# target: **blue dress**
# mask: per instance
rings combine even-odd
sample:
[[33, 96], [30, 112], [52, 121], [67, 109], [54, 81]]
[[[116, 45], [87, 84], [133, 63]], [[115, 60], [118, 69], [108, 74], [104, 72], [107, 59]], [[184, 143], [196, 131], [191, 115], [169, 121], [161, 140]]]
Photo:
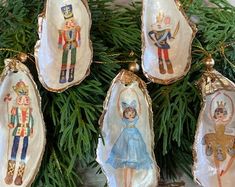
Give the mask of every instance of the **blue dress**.
[[138, 120], [138, 116], [132, 121], [128, 121], [127, 119], [123, 119], [124, 124], [125, 126], [123, 130], [114, 145], [112, 149], [108, 159], [105, 163], [109, 163], [112, 167], [116, 169], [118, 168], [122, 168], [143, 169], [147, 169], [151, 168], [152, 161], [147, 151], [145, 142], [144, 141], [139, 131], [136, 127], [136, 124]]

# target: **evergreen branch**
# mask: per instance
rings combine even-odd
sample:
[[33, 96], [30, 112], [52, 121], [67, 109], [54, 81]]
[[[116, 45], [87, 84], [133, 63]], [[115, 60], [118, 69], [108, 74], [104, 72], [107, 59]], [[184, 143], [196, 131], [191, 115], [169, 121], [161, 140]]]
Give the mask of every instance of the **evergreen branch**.
[[[91, 64], [91, 75], [78, 86], [71, 88], [60, 94], [51, 93], [45, 90], [37, 79], [37, 75], [34, 64], [28, 65], [36, 81], [42, 97], [42, 108], [47, 129], [47, 143], [46, 150], [40, 171], [33, 185], [34, 187], [68, 186], [75, 187], [82, 183], [81, 178], [77, 173], [77, 166], [84, 167], [90, 166], [89, 163], [94, 163], [96, 146], [100, 132], [97, 122], [101, 113], [103, 101], [112, 80], [120, 69], [127, 65], [116, 63], [134, 60], [128, 55], [132, 50], [140, 62], [141, 55], [141, 3], [131, 4], [129, 8], [119, 6], [110, 8], [111, 0], [90, 0], [89, 4], [92, 14], [92, 23], [91, 38], [93, 42], [94, 60], [104, 64]], [[194, 85], [200, 76], [204, 66], [201, 62], [207, 53], [212, 54], [216, 62], [216, 69], [235, 82], [235, 72], [234, 68], [235, 56], [235, 45], [230, 46], [224, 49], [224, 54], [220, 51], [221, 43], [232, 43], [235, 39], [235, 13], [234, 8], [224, 0], [213, 0], [215, 7], [206, 7], [202, 0], [181, 0], [182, 5], [189, 17], [193, 15], [199, 18], [198, 31], [193, 44], [193, 63], [189, 74], [182, 80], [168, 86], [162, 86], [154, 84], [148, 84], [148, 90], [153, 100], [154, 122], [154, 129], [156, 140], [155, 153], [164, 178], [176, 178], [180, 170], [190, 175], [190, 166], [193, 162], [191, 153], [196, 123], [200, 108], [200, 99], [199, 94]], [[43, 2], [39, 0], [8, 0], [6, 4], [0, 4], [0, 48], [8, 48], [26, 53], [33, 53], [34, 46], [38, 38], [37, 33], [37, 17], [43, 7]], [[3, 62], [4, 58], [15, 56], [14, 52], [0, 52], [0, 67], [4, 66]], [[147, 81], [140, 72], [139, 74], [142, 78]]]

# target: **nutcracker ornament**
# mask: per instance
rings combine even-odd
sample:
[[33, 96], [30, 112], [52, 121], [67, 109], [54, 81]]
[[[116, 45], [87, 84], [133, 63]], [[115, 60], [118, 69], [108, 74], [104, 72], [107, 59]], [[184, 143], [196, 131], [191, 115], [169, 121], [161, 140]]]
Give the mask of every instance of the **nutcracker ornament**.
[[[73, 14], [72, 9], [72, 5], [70, 4], [71, 5], [66, 5], [63, 7], [61, 9], [63, 13], [65, 21], [65, 24], [62, 30], [59, 30], [59, 32], [58, 47], [63, 50], [62, 59], [62, 63], [60, 77], [59, 83], [66, 83], [67, 80], [66, 77], [68, 58], [69, 50], [71, 53], [71, 65], [70, 63], [68, 82], [72, 82], [74, 79], [74, 71], [76, 62], [76, 58], [77, 48], [80, 47], [80, 42], [81, 44], [80, 37], [80, 31], [81, 29], [79, 25], [76, 25]], [[64, 41], [64, 45], [62, 46], [63, 41]]]
[[45, 129], [42, 114], [40, 107], [40, 97], [35, 84], [26, 66], [16, 59], [5, 59], [6, 66], [1, 76], [0, 89], [0, 102], [2, 107], [0, 109], [1, 114], [0, 123], [0, 136], [2, 141], [0, 143], [0, 162], [2, 169], [0, 175], [0, 186], [28, 186], [32, 183], [39, 168], [44, 150], [45, 142]]
[[97, 151], [97, 161], [101, 166], [108, 180], [108, 186], [125, 187], [129, 187], [156, 186], [158, 181], [159, 172], [153, 151], [154, 145], [153, 124], [151, 104], [151, 100], [147, 92], [145, 83], [131, 71], [122, 70], [113, 81], [111, 87], [108, 92], [108, 94], [104, 103], [104, 111], [100, 119], [100, 124], [104, 142], [100, 138], [99, 141]]
[[143, 0], [142, 27], [142, 48], [143, 52], [142, 59], [142, 66], [144, 73], [151, 81], [162, 84], [169, 84], [174, 82], [182, 78], [189, 70], [191, 62], [191, 46], [196, 30], [195, 26], [187, 20], [186, 15], [184, 14], [178, 1], [168, 0]]
[[[172, 36], [170, 27], [171, 19], [169, 16], [165, 16], [163, 12], [159, 12], [156, 19], [156, 23], [151, 26], [153, 28], [152, 29], [148, 34], [150, 38], [154, 43], [155, 47], [156, 45], [158, 54], [159, 70], [161, 74], [167, 74], [165, 73], [173, 74], [174, 72], [171, 61], [169, 57], [169, 52], [170, 46], [167, 41], [170, 40], [175, 39], [176, 36], [179, 30], [179, 26], [180, 22], [178, 22], [173, 36]], [[164, 67], [165, 65], [167, 68], [167, 72]]]
[[44, 87], [50, 91], [60, 92], [74, 85], [78, 84], [89, 74], [89, 70], [92, 59], [92, 50], [90, 38], [91, 17], [87, 1], [85, 0], [78, 1], [74, 0], [60, 1], [56, 1], [48, 0], [46, 4], [45, 10], [39, 17], [39, 38], [40, 38], [35, 47], [35, 52], [37, 68], [39, 73], [39, 78]]
[[235, 97], [235, 84], [213, 69], [214, 60], [210, 58], [206, 60], [207, 69], [198, 83], [202, 92], [203, 100], [203, 104], [198, 121], [197, 130], [195, 137], [194, 150], [194, 165], [193, 172], [195, 179], [200, 185], [208, 187], [234, 187], [235, 163], [234, 164], [235, 155], [235, 115], [234, 111]]

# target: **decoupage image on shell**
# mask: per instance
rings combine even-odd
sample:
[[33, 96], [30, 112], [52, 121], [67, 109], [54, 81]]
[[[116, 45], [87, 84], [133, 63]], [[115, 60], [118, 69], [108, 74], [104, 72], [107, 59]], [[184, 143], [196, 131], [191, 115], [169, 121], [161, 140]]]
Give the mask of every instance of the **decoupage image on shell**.
[[185, 15], [182, 11], [180, 5], [178, 1], [170, 0], [143, 0], [142, 25], [142, 66], [144, 73], [151, 81], [162, 84], [169, 84], [174, 82], [186, 75], [190, 68], [191, 64], [191, 49], [192, 41], [196, 31], [195, 25], [190, 25]]
[[[6, 66], [1, 76], [0, 87], [0, 111], [1, 115], [0, 120], [0, 164], [1, 168], [0, 173], [0, 187], [14, 187], [18, 186], [27, 187], [31, 185], [39, 169], [45, 146], [45, 130], [43, 118], [41, 110], [41, 101], [39, 93], [27, 67], [14, 59], [6, 59]], [[13, 62], [15, 68], [11, 67]]]
[[235, 175], [235, 115], [234, 111], [235, 97], [235, 84], [214, 70], [205, 73], [199, 83], [201, 87], [203, 98], [203, 106], [200, 113], [197, 126], [197, 130], [195, 138], [194, 149], [194, 164], [193, 173], [196, 181], [203, 186], [208, 187], [234, 187], [235, 181], [234, 177]]
[[103, 139], [99, 139], [97, 151], [97, 160], [101, 166], [107, 178], [109, 187], [157, 187], [159, 172], [153, 151], [154, 145], [153, 120], [152, 117], [151, 100], [147, 92], [145, 83], [138, 77], [130, 71], [122, 70], [114, 80], [106, 98], [104, 105], [104, 112], [100, 120], [101, 128]]
[[35, 53], [39, 78], [45, 88], [51, 91], [60, 92], [72, 86], [80, 83], [90, 72], [90, 66], [92, 59], [92, 48], [90, 38], [91, 17], [87, 1], [85, 0], [56, 0], [58, 1], [51, 0], [47, 0], [45, 11], [43, 14], [39, 16], [39, 38], [40, 38], [35, 47]]

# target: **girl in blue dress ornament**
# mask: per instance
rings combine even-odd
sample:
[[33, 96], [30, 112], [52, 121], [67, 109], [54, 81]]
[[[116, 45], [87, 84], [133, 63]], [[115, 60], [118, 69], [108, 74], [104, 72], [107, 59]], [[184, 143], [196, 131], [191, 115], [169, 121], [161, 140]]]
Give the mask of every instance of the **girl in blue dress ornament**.
[[124, 187], [132, 187], [132, 181], [133, 175], [135, 170], [147, 170], [151, 168], [152, 161], [147, 150], [146, 145], [140, 132], [137, 127], [139, 118], [136, 108], [137, 108], [135, 99], [129, 104], [125, 103], [127, 102], [122, 102], [122, 107], [123, 111], [122, 115], [123, 129], [120, 135], [117, 140], [114, 144], [108, 159], [106, 162], [116, 169], [123, 168], [124, 180]]

